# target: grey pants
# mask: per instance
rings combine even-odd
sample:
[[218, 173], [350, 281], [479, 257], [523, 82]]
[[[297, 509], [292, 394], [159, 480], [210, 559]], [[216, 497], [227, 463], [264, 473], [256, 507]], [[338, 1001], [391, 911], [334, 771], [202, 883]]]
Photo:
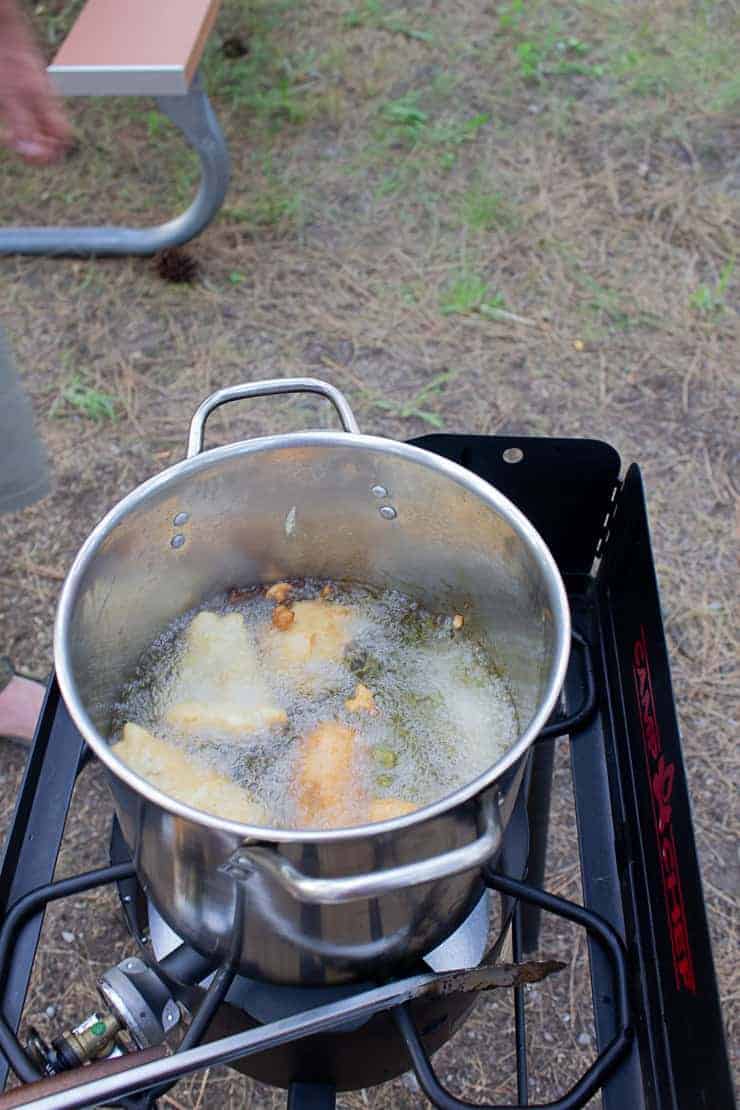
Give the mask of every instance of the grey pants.
[[44, 497], [50, 490], [48, 466], [43, 445], [34, 428], [31, 405], [21, 387], [12, 363], [9, 347], [0, 328], [0, 513], [19, 510]]

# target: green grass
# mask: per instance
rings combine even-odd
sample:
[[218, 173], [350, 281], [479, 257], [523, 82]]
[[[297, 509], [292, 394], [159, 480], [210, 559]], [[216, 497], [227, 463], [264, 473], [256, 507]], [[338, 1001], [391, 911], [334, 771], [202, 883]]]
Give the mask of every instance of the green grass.
[[477, 231], [490, 231], [496, 228], [510, 229], [516, 226], [518, 222], [514, 206], [501, 191], [489, 191], [475, 185], [468, 188], [461, 198], [459, 204], [459, 213], [461, 221], [465, 226]]
[[735, 260], [730, 260], [724, 266], [715, 285], [700, 284], [689, 298], [689, 305], [691, 309], [704, 318], [715, 317], [726, 310], [725, 295], [735, 267]]
[[210, 37], [203, 60], [206, 86], [212, 96], [226, 101], [235, 112], [246, 111], [272, 133], [284, 126], [300, 124], [308, 118], [313, 108], [311, 81], [306, 80], [306, 70], [315, 59], [307, 55], [286, 55], [280, 48], [278, 32], [297, 4], [297, 0], [259, 0], [250, 4], [236, 26], [248, 46], [248, 52], [240, 57], [225, 57], [222, 46], [223, 38], [217, 34]]
[[474, 140], [481, 128], [490, 122], [490, 114], [481, 112], [468, 117], [453, 116], [441, 111], [435, 117], [430, 109], [421, 105], [423, 95], [421, 91], [412, 91], [397, 99], [388, 101], [381, 105], [378, 132], [379, 138], [388, 146], [401, 146], [412, 149], [422, 146], [429, 147], [454, 147]]
[[376, 29], [399, 35], [411, 40], [426, 42], [432, 42], [434, 37], [431, 31], [414, 25], [406, 18], [403, 10], [390, 10], [379, 0], [363, 0], [363, 3], [345, 13], [342, 20], [343, 27], [349, 29], [364, 27]]
[[278, 186], [273, 186], [260, 191], [252, 191], [242, 205], [224, 207], [220, 217], [227, 222], [239, 224], [252, 231], [289, 225], [298, 226], [304, 222], [304, 199], [302, 193]]
[[564, 255], [568, 263], [568, 271], [575, 285], [586, 293], [580, 305], [585, 309], [586, 320], [591, 322], [588, 335], [595, 339], [606, 332], [628, 332], [639, 328], [660, 329], [662, 322], [659, 317], [642, 309], [638, 306], [629, 290], [610, 287], [597, 281], [566, 251]]
[[371, 399], [371, 404], [376, 408], [383, 410], [400, 419], [418, 419], [436, 429], [442, 429], [444, 425], [443, 417], [438, 413], [426, 407], [430, 401], [441, 399], [445, 386], [459, 376], [459, 371], [444, 371], [433, 378], [411, 398], [405, 401], [396, 401], [383, 397]]
[[222, 209], [220, 218], [227, 222], [241, 225], [250, 232], [280, 228], [300, 228], [305, 223], [307, 207], [306, 197], [302, 186], [291, 177], [287, 177], [276, 165], [271, 151], [265, 152], [259, 148], [253, 153], [252, 164], [255, 171], [250, 181], [250, 187]]
[[628, 7], [604, 0], [560, 6], [547, 0], [512, 0], [498, 9], [498, 25], [493, 48], [495, 60], [507, 54], [521, 82], [543, 88], [575, 76], [599, 83], [612, 99], [664, 97], [673, 94], [693, 97], [698, 107], [724, 111], [740, 104], [740, 80], [737, 75], [738, 39], [718, 33], [716, 4], [700, 2], [680, 20], [653, 18], [645, 4]]
[[440, 300], [440, 310], [443, 315], [461, 314], [466, 315], [474, 313], [495, 315], [497, 309], [503, 308], [505, 303], [502, 294], [490, 290], [488, 282], [478, 275], [470, 273], [462, 273], [448, 285]]
[[95, 423], [114, 422], [118, 419], [118, 401], [113, 395], [89, 385], [83, 374], [74, 374], [63, 387], [51, 407], [50, 413], [51, 417], [62, 417], [70, 415], [74, 412]]
[[420, 141], [428, 125], [429, 115], [419, 107], [420, 94], [416, 92], [411, 92], [398, 99], [385, 103], [381, 108], [381, 115], [383, 122], [387, 125], [385, 129], [391, 142], [399, 142], [408, 146], [414, 146]]
[[607, 68], [601, 63], [586, 60], [593, 50], [593, 46], [573, 36], [558, 38], [553, 32], [549, 32], [540, 40], [525, 39], [517, 44], [515, 50], [520, 76], [525, 82], [541, 84], [550, 79], [575, 75], [594, 78], [602, 78]]

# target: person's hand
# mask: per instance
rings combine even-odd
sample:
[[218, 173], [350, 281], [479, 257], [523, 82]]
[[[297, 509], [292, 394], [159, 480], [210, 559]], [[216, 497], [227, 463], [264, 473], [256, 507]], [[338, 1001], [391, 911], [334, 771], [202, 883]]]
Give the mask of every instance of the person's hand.
[[71, 136], [71, 130], [47, 75], [43, 59], [34, 42], [30, 31], [12, 0], [0, 0], [0, 141], [27, 161], [34, 163], [49, 163], [60, 157], [68, 146]]

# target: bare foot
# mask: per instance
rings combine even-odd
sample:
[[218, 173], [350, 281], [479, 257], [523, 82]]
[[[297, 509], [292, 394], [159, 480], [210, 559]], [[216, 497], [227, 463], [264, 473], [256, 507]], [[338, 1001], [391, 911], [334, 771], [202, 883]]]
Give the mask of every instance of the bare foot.
[[43, 685], [33, 680], [16, 675], [0, 693], [0, 737], [16, 739], [28, 744], [32, 741], [45, 694]]

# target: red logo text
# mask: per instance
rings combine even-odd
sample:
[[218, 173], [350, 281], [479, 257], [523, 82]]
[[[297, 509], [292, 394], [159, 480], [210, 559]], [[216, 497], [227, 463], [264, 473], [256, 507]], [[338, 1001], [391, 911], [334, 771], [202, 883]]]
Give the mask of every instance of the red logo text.
[[674, 762], [665, 759], [656, 713], [644, 626], [633, 647], [633, 673], [648, 775], [654, 824], [661, 865], [662, 882], [671, 940], [673, 963], [677, 989], [695, 993], [696, 985], [672, 819], [672, 797], [675, 773]]

